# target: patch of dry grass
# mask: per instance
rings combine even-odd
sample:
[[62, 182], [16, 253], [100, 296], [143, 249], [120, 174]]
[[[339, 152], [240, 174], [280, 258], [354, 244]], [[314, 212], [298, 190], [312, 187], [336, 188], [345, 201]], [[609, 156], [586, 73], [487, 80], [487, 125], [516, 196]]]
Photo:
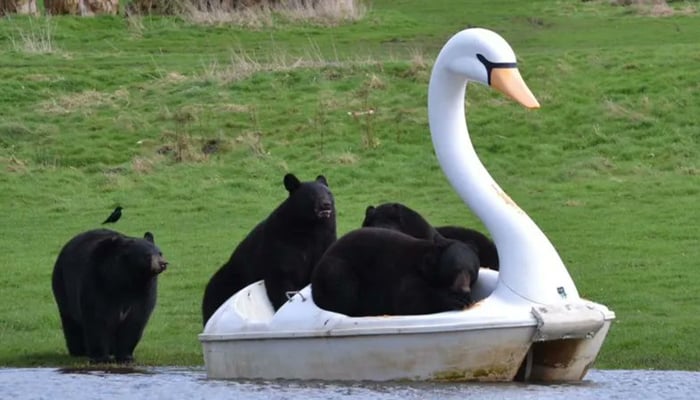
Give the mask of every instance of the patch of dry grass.
[[246, 145], [250, 150], [252, 154], [258, 157], [267, 157], [270, 153], [265, 148], [262, 142], [262, 138], [263, 136], [261, 132], [256, 131], [254, 132], [247, 132], [244, 134], [240, 135], [235, 138], [235, 142], [237, 143]]
[[65, 78], [61, 76], [54, 76], [47, 74], [29, 74], [23, 77], [28, 81], [37, 82], [42, 82], [51, 83], [60, 82], [65, 80]]
[[312, 42], [303, 56], [294, 56], [282, 50], [272, 52], [272, 58], [268, 60], [260, 60], [253, 57], [243, 49], [231, 53], [229, 64], [222, 64], [218, 62], [213, 62], [205, 66], [199, 78], [222, 83], [228, 83], [243, 80], [259, 72], [283, 72], [301, 69], [320, 69], [328, 67], [342, 68], [343, 67], [377, 65], [377, 61], [366, 57], [361, 59], [341, 61], [337, 59], [331, 60], [324, 58], [320, 49]]
[[625, 106], [610, 100], [606, 100], [604, 103], [604, 109], [608, 115], [614, 118], [619, 118], [627, 120], [631, 122], [637, 123], [642, 122], [651, 122], [655, 119], [653, 117], [643, 112], [631, 109]]
[[359, 162], [359, 158], [356, 154], [349, 152], [345, 152], [340, 154], [332, 156], [329, 156], [328, 161], [333, 162], [344, 165], [353, 165]]
[[246, 8], [234, 10], [222, 2], [210, 2], [203, 0], [196, 3], [188, 3], [181, 16], [184, 20], [190, 23], [200, 25], [223, 25], [228, 24], [235, 25], [251, 29], [259, 29], [275, 25], [271, 9], [267, 7]]
[[323, 0], [313, 1], [289, 0], [282, 2], [282, 5], [279, 9], [283, 16], [293, 21], [310, 21], [325, 25], [334, 25], [340, 22], [354, 21], [362, 19], [367, 14], [368, 8], [366, 4], [357, 0]]
[[[15, 34], [11, 34], [8, 39], [12, 50], [16, 52], [31, 54], [42, 54], [55, 53], [59, 51], [55, 44], [54, 37], [55, 27], [51, 18], [47, 16], [45, 17], [33, 17], [29, 19], [29, 24], [28, 28], [17, 28]], [[7, 21], [12, 21], [8, 15], [3, 18]]]
[[131, 168], [135, 173], [145, 175], [151, 173], [159, 162], [163, 160], [163, 156], [157, 154], [151, 157], [137, 156], [133, 158], [131, 164]]
[[432, 62], [427, 61], [424, 52], [420, 49], [413, 49], [409, 51], [410, 59], [410, 70], [412, 74], [416, 76], [429, 70]]
[[85, 115], [89, 115], [95, 108], [103, 106], [112, 106], [118, 103], [128, 105], [129, 101], [129, 92], [124, 89], [120, 89], [112, 93], [106, 93], [93, 90], [89, 90], [59, 97], [55, 99], [47, 100], [40, 103], [40, 110], [46, 113], [61, 115], [69, 114], [77, 112], [81, 112]]
[[358, 20], [364, 17], [368, 10], [367, 5], [359, 0], [319, 0], [311, 1], [307, 0], [259, 1], [255, 6], [233, 8], [230, 3], [202, 0], [192, 3], [188, 3], [182, 16], [186, 21], [196, 24], [214, 25], [229, 24], [255, 29], [274, 26], [279, 19], [292, 22], [300, 22], [311, 23], [324, 26], [334, 26], [344, 22], [350, 22]]

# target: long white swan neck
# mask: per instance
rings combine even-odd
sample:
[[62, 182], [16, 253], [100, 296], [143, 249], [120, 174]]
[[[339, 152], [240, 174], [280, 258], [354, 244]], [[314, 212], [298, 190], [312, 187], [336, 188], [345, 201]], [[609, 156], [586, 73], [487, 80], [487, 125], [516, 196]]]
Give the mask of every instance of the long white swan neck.
[[539, 228], [508, 196], [492, 178], [479, 159], [471, 142], [467, 128], [465, 113], [466, 78], [451, 72], [445, 67], [446, 62], [438, 57], [431, 76], [428, 98], [429, 121], [433, 144], [440, 164], [450, 183], [463, 200], [488, 229], [498, 249], [500, 267], [499, 285], [505, 285], [511, 290], [522, 297], [535, 303], [550, 304], [579, 299], [575, 285], [561, 259], [551, 243]]

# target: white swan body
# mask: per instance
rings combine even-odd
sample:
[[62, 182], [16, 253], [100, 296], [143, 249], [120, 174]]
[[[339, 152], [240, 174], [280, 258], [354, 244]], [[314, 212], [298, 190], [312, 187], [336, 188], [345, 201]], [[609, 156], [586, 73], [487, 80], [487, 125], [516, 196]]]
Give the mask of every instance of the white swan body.
[[[492, 178], [480, 161], [471, 142], [467, 128], [465, 114], [465, 99], [467, 82], [472, 81], [493, 86], [498, 83], [497, 88], [528, 107], [538, 107], [537, 102], [527, 88], [517, 72], [514, 52], [503, 38], [494, 32], [484, 29], [474, 28], [459, 32], [448, 41], [437, 57], [430, 80], [428, 102], [429, 120], [432, 138], [437, 157], [445, 174], [453, 187], [463, 200], [482, 221], [492, 236], [498, 250], [500, 265], [500, 283], [518, 295], [534, 303], [549, 304], [579, 299], [578, 292], [560, 257], [550, 242], [537, 226], [504, 192]], [[506, 71], [512, 84], [500, 84], [501, 80], [494, 82], [494, 74]], [[496, 66], [489, 71], [488, 65]]]
[[468, 80], [489, 84], [528, 107], [537, 107], [538, 103], [523, 81], [515, 67], [515, 55], [506, 42], [495, 33], [482, 29], [468, 29], [453, 36], [440, 53], [431, 74], [428, 105], [431, 132], [436, 153], [443, 170], [456, 191], [490, 231], [498, 248], [501, 272], [483, 269], [471, 293], [476, 304], [466, 310], [423, 315], [359, 317], [355, 318], [321, 309], [313, 302], [311, 285], [294, 294], [276, 313], [269, 300], [262, 281], [252, 284], [233, 295], [211, 316], [199, 338], [203, 346], [207, 375], [211, 378], [237, 378], [341, 380], [426, 380], [441, 379], [498, 381], [518, 379], [545, 381], [581, 380], [595, 360], [615, 315], [604, 306], [580, 298], [572, 280], [555, 249], [538, 227], [500, 188], [482, 165], [470, 141], [464, 111], [464, 102]]

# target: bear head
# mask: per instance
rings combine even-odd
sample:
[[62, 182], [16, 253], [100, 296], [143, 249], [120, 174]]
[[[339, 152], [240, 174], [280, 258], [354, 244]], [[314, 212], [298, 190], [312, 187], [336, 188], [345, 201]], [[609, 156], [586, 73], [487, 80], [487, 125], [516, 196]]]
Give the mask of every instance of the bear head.
[[[153, 275], [157, 275], [163, 272], [167, 267], [169, 263], [164, 257], [161, 250], [155, 243], [154, 239], [154, 235], [150, 232], [146, 232], [144, 235], [144, 240], [151, 244], [150, 249], [149, 255], [147, 257], [147, 261], [149, 261], [150, 267], [150, 271]], [[144, 253], [146, 253], [148, 247], [146, 244]]]
[[124, 287], [136, 287], [149, 281], [164, 271], [168, 267], [168, 262], [154, 241], [153, 233], [146, 232], [143, 239], [130, 237], [119, 234], [103, 239], [97, 246], [92, 255], [94, 262], [101, 266], [100, 273], [107, 282], [113, 282], [114, 286]]
[[295, 219], [311, 222], [334, 222], [336, 214], [334, 198], [329, 188], [327, 180], [323, 175], [319, 175], [314, 181], [302, 182], [293, 174], [289, 173], [284, 176], [283, 184], [289, 195], [285, 203], [285, 208], [293, 210], [293, 215]]
[[377, 227], [389, 229], [404, 233], [415, 238], [433, 240], [438, 232], [419, 213], [408, 207], [400, 203], [385, 203], [375, 207], [371, 205], [366, 208], [365, 217], [361, 227]]
[[480, 263], [477, 253], [474, 247], [459, 241], [455, 240], [438, 237], [435, 241], [435, 246], [434, 251], [429, 253], [425, 256], [420, 269], [421, 274], [432, 287], [446, 289], [457, 294], [469, 295], [471, 292], [471, 288], [478, 278]]

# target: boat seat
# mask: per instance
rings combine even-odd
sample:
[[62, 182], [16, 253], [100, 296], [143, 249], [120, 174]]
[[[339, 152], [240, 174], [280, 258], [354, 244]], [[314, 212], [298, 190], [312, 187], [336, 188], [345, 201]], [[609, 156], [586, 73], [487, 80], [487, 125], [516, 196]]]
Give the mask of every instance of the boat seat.
[[275, 313], [274, 308], [269, 299], [266, 292], [264, 281], [262, 280], [248, 286], [235, 295], [232, 304], [234, 311], [238, 314], [245, 320], [252, 322], [269, 322]]
[[479, 276], [472, 289], [471, 293], [473, 302], [478, 302], [490, 296], [497, 286], [498, 282], [498, 271], [493, 270], [486, 268], [480, 268]]
[[[225, 302], [215, 314], [220, 314], [233, 312], [237, 317], [233, 319], [228, 318], [226, 321], [231, 321], [236, 320], [245, 321], [248, 326], [264, 325], [270, 322], [275, 314], [275, 310], [267, 295], [264, 281], [260, 280], [242, 289]], [[489, 296], [494, 290], [497, 285], [499, 272], [482, 268], [478, 279], [475, 285], [472, 289], [472, 298], [474, 302], [478, 302]], [[221, 318], [211, 318], [216, 321]]]

